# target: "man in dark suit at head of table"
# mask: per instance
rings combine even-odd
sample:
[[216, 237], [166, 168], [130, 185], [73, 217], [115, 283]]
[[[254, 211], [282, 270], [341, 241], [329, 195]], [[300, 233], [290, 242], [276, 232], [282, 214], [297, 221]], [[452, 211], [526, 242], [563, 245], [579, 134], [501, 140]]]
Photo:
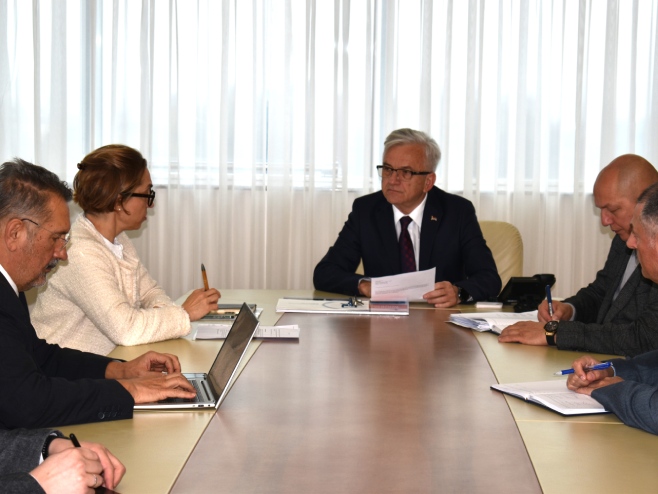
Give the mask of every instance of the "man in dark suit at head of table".
[[148, 352], [133, 360], [124, 362], [98, 355], [60, 347], [38, 338], [32, 325], [23, 291], [46, 283], [46, 276], [61, 260], [67, 260], [66, 248], [70, 226], [68, 202], [71, 198], [71, 189], [52, 172], [19, 159], [0, 165], [0, 397], [0, 428], [11, 429], [22, 427], [29, 428], [132, 418], [134, 404], [173, 398], [192, 398], [196, 396], [194, 389], [180, 373], [180, 363], [175, 355]]
[[[316, 267], [314, 273], [314, 285], [318, 290], [370, 297], [371, 278], [394, 275], [406, 272], [436, 268], [435, 289], [422, 296], [427, 302], [441, 308], [451, 307], [460, 303], [496, 298], [501, 288], [501, 281], [492, 255], [483, 237], [472, 203], [466, 199], [446, 192], [434, 186], [440, 151], [436, 141], [423, 132], [410, 129], [397, 129], [386, 138], [382, 165], [376, 166], [382, 181], [382, 190], [356, 199], [348, 219], [334, 244]], [[359, 275], [354, 272], [363, 261], [364, 275]]]
[[634, 247], [625, 245], [631, 234], [631, 222], [638, 198], [645, 189], [658, 180], [658, 173], [648, 161], [638, 155], [628, 154], [617, 158], [600, 171], [594, 185], [594, 202], [600, 213], [602, 226], [608, 226], [615, 233], [605, 265], [598, 273], [594, 281], [563, 302], [553, 301], [553, 316], [549, 315], [547, 302], [543, 301], [539, 307], [539, 322], [521, 322], [504, 329], [498, 340], [503, 343], [514, 342], [533, 345], [555, 345], [558, 349], [583, 351], [632, 356], [658, 348], [658, 286], [643, 276]]

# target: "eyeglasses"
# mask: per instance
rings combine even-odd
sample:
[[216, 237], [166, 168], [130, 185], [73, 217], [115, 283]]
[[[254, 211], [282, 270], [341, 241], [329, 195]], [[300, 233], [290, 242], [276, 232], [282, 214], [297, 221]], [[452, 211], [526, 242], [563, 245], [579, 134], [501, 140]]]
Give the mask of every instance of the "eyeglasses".
[[22, 218], [21, 221], [27, 221], [33, 224], [39, 228], [41, 228], [50, 233], [53, 236], [51, 237], [55, 244], [61, 241], [63, 245], [59, 248], [62, 248], [66, 246], [70, 240], [71, 235], [70, 231], [65, 234], [58, 234], [42, 226], [36, 222], [28, 218]]
[[153, 206], [156, 194], [155, 190], [152, 189], [154, 188], [150, 188], [150, 190], [149, 194], [137, 193], [132, 193], [128, 194], [128, 196], [139, 197], [147, 198], [147, 204], [148, 208]]
[[397, 172], [402, 180], [407, 181], [411, 180], [413, 176], [422, 175], [428, 175], [434, 172], [427, 171], [419, 172], [408, 169], [397, 169], [385, 164], [386, 165], [379, 165], [376, 167], [380, 178], [390, 178]]

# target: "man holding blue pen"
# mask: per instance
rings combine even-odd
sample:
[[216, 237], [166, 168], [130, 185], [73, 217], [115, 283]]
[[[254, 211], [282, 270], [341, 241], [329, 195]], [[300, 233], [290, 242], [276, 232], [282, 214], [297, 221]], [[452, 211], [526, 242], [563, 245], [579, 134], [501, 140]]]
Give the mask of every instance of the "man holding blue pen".
[[600, 362], [590, 356], [584, 356], [574, 361], [573, 366], [574, 371], [569, 377], [567, 383], [568, 388], [579, 393], [590, 395], [627, 425], [647, 431], [654, 434], [658, 434], [658, 351], [653, 351], [638, 356], [630, 360], [620, 359], [614, 359], [608, 368], [601, 370], [594, 369]]
[[[654, 350], [636, 357], [630, 360], [614, 359], [608, 369], [600, 370], [594, 368], [601, 363], [589, 355], [582, 357], [573, 362], [574, 373], [568, 378], [567, 387], [577, 392], [590, 395], [615, 414], [626, 424], [658, 435], [658, 351]], [[628, 240], [629, 247], [636, 249], [643, 276], [658, 282], [658, 184], [654, 184], [641, 195], [633, 215], [631, 227], [632, 232]]]
[[629, 243], [633, 214], [639, 196], [647, 187], [658, 181], [658, 173], [649, 162], [637, 155], [624, 155], [615, 159], [600, 172], [594, 186], [594, 201], [600, 212], [602, 225], [609, 227], [615, 234], [606, 263], [593, 282], [562, 302], [552, 301], [553, 313], [549, 313], [548, 300], [539, 305], [539, 322], [523, 322], [504, 329], [499, 338], [502, 343], [515, 342], [534, 345], [555, 345], [558, 349], [587, 351], [632, 356], [658, 348], [658, 288], [639, 267], [635, 247]]

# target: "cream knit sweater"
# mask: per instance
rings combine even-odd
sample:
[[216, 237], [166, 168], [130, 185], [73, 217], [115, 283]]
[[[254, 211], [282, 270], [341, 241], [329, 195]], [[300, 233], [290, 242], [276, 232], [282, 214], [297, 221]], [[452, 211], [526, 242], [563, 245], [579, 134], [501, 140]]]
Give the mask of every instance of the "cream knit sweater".
[[181, 337], [189, 333], [191, 326], [188, 314], [182, 307], [175, 305], [149, 274], [140, 261], [132, 243], [125, 233], [121, 233], [116, 239], [123, 247], [123, 260], [118, 259], [105, 244], [102, 236], [88, 219], [81, 214], [71, 227], [71, 241], [68, 249], [68, 262], [63, 262], [50, 276], [47, 284], [39, 290], [37, 300], [31, 312], [31, 319], [39, 337], [61, 346], [106, 355], [118, 345], [129, 346]]

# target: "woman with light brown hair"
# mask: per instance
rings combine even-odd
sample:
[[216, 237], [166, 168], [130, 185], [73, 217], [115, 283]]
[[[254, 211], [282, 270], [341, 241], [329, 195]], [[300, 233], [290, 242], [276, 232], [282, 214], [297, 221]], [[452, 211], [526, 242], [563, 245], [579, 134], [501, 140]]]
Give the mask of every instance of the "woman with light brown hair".
[[129, 346], [181, 337], [190, 333], [191, 321], [198, 320], [216, 307], [220, 294], [216, 289], [196, 289], [181, 306], [176, 305], [148, 273], [125, 231], [137, 230], [147, 218], [147, 210], [154, 206], [155, 195], [146, 161], [138, 151], [125, 145], [108, 145], [91, 152], [78, 165], [79, 170], [73, 181], [74, 201], [84, 210], [72, 226], [68, 265], [62, 266], [50, 276], [48, 284], [40, 290], [31, 317], [39, 337], [61, 346], [106, 355], [118, 345]]

